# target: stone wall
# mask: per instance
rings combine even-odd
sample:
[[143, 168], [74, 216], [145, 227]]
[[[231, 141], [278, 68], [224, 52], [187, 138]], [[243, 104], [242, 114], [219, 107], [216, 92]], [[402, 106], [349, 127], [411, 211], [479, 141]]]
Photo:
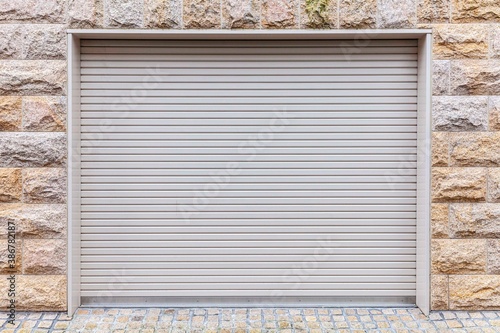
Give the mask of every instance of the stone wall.
[[65, 28], [223, 29], [338, 29], [433, 28], [434, 34], [432, 189], [432, 309], [500, 309], [500, 147], [500, 5], [496, 0], [172, 0], [0, 0], [0, 275], [0, 306], [5, 306], [6, 296], [7, 222], [15, 221], [18, 238], [18, 308], [36, 310], [64, 310], [66, 306], [66, 189], [66, 51]]

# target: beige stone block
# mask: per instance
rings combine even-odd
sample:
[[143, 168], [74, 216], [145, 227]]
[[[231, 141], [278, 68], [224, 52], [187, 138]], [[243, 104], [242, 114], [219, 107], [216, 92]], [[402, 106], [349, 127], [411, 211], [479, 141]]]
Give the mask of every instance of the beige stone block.
[[[10, 243], [11, 247], [9, 249], [9, 244], [7, 239], [0, 239], [0, 274], [22, 274], [22, 240], [18, 239], [15, 240], [15, 243]], [[14, 260], [14, 262], [9, 262], [9, 260]], [[14, 252], [11, 251], [14, 250]]]
[[17, 202], [21, 201], [22, 197], [22, 178], [21, 169], [12, 169], [0, 168], [0, 202]]
[[104, 22], [106, 27], [131, 28], [140, 28], [143, 26], [144, 4], [144, 0], [106, 0], [104, 8]]
[[297, 0], [263, 0], [262, 5], [262, 27], [269, 29], [278, 29], [297, 28], [298, 23]]
[[449, 22], [450, 16], [450, 0], [418, 0], [418, 4], [417, 13], [419, 23], [444, 23]]
[[62, 96], [32, 96], [24, 98], [23, 111], [23, 129], [26, 131], [41, 131], [45, 132], [52, 131], [59, 131], [64, 132], [66, 129], [66, 97]]
[[340, 28], [351, 29], [370, 29], [376, 27], [377, 11], [377, 0], [339, 0], [339, 19]]
[[433, 72], [432, 75], [433, 95], [435, 96], [444, 95], [448, 95], [449, 93], [450, 65], [450, 61], [446, 60], [434, 60], [432, 63], [432, 68]]
[[2, 0], [0, 3], [0, 21], [3, 23], [15, 22], [36, 23], [64, 23], [66, 2], [63, 0], [46, 0], [42, 1], [36, 0], [22, 0], [14, 1]]
[[487, 241], [487, 273], [490, 274], [500, 274], [500, 240], [498, 239], [490, 239], [488, 240]]
[[146, 28], [160, 28], [164, 29], [171, 28], [180, 28], [182, 24], [182, 0], [172, 0], [168, 1], [160, 0], [144, 0], [144, 24]]
[[488, 201], [491, 202], [500, 202], [500, 168], [492, 168], [488, 170]]
[[486, 271], [486, 240], [472, 239], [435, 239], [431, 241], [431, 274], [484, 274]]
[[495, 238], [500, 237], [500, 205], [488, 203], [481, 203], [477, 204], [454, 204], [450, 205], [450, 219], [449, 223], [450, 231], [450, 236], [454, 238]]
[[378, 0], [377, 6], [378, 10], [377, 27], [380, 28], [416, 28], [416, 0]]
[[23, 241], [23, 274], [44, 275], [51, 275], [66, 274], [66, 239], [27, 239]]
[[431, 310], [447, 310], [449, 305], [448, 302], [448, 275], [431, 275]]
[[19, 96], [0, 96], [0, 131], [17, 131], [21, 129], [22, 113], [21, 111], [22, 107], [22, 98]]
[[434, 39], [433, 52], [434, 59], [449, 59], [472, 58], [488, 58], [488, 26], [481, 24], [462, 24], [456, 25], [444, 24], [434, 25], [433, 34]]
[[16, 228], [17, 234], [23, 238], [66, 238], [66, 227], [67, 221], [66, 206], [62, 204], [0, 204], [0, 238], [7, 238], [7, 230], [8, 222], [11, 222]]
[[18, 275], [17, 278], [18, 298], [18, 310], [43, 311], [66, 311], [67, 287], [66, 275]]
[[337, 1], [331, 0], [299, 0], [301, 8], [300, 7], [301, 12], [300, 16], [301, 20], [300, 26], [303, 28], [326, 29], [337, 28], [338, 24], [338, 12]]
[[183, 6], [183, 12], [184, 28], [189, 29], [212, 29], [221, 27], [221, 0], [185, 0]]
[[494, 132], [484, 132], [482, 133], [453, 133], [450, 137], [450, 164], [453, 166], [500, 166], [500, 133]]
[[448, 204], [444, 204], [440, 203], [439, 204], [433, 203], [435, 204], [431, 204], [431, 230], [432, 238], [449, 238], [449, 215]]
[[500, 58], [500, 24], [492, 24], [490, 30], [490, 57], [493, 58]]
[[455, 23], [484, 22], [500, 22], [500, 7], [498, 4], [498, 0], [452, 0], [452, 22]]
[[66, 187], [67, 181], [66, 174], [66, 170], [62, 168], [32, 168], [23, 170], [23, 201], [27, 203], [66, 203]]
[[20, 59], [22, 55], [22, 25], [16, 25], [2, 24], [0, 27], [0, 59]]
[[6, 61], [0, 61], [0, 95], [65, 95], [66, 87], [66, 62], [62, 60], [32, 60], [28, 61], [24, 60], [10, 60]]
[[453, 95], [500, 95], [500, 59], [494, 59], [490, 60], [455, 60], [451, 61], [450, 76], [450, 93]]
[[432, 170], [432, 202], [476, 202], [485, 201], [486, 195], [486, 170], [479, 168], [443, 168], [439, 167]]
[[4, 133], [0, 133], [0, 167], [50, 167], [65, 166], [67, 153], [66, 146], [66, 137], [65, 133]]
[[483, 131], [487, 130], [488, 124], [488, 97], [484, 96], [434, 96], [432, 100], [433, 131], [452, 131], [456, 132], [469, 131]]
[[489, 127], [490, 131], [500, 131], [500, 96], [490, 96], [489, 99]]
[[42, 59], [66, 59], [66, 41], [67, 37], [65, 25], [53, 25], [45, 24], [41, 25], [37, 24], [38, 25], [30, 25], [22, 27], [25, 29], [23, 41], [23, 58], [33, 60]]
[[68, 19], [70, 27], [75, 28], [98, 28], [103, 26], [104, 0], [68, 0]]
[[448, 166], [449, 162], [449, 142], [448, 133], [444, 132], [433, 132], [432, 135], [432, 157], [431, 155], [432, 166]]
[[450, 276], [449, 289], [450, 287], [450, 310], [500, 310], [500, 275], [460, 275], [458, 276]]
[[254, 29], [260, 27], [260, 1], [254, 0], [222, 0], [222, 27], [232, 29]]

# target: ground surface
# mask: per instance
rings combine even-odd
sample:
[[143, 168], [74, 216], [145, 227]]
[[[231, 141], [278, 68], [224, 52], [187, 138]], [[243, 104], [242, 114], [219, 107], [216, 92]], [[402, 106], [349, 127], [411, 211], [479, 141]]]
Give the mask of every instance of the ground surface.
[[68, 318], [65, 314], [50, 312], [17, 313], [16, 326], [6, 323], [7, 313], [0, 313], [0, 332], [5, 333], [17, 332], [56, 333], [68, 332], [97, 333], [163, 333], [202, 332], [233, 333], [269, 333], [273, 332], [290, 333], [309, 332], [313, 333], [336, 332], [500, 332], [500, 311], [454, 311], [434, 312], [427, 318], [418, 309], [410, 308], [405, 309], [345, 308], [262, 309], [258, 308], [242, 309], [212, 308], [179, 309], [159, 308], [137, 309], [101, 308], [80, 308], [73, 318]]

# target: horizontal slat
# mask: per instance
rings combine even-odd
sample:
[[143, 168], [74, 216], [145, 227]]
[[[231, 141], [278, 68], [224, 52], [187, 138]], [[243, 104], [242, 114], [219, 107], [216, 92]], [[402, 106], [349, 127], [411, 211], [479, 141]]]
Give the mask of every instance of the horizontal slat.
[[[416, 296], [415, 288], [406, 290], [395, 290], [389, 287], [387, 289], [373, 290], [364, 289], [354, 290], [349, 289], [335, 290], [305, 290], [293, 288], [290, 290], [285, 289], [265, 290], [203, 290], [203, 296], [209, 297], [275, 297], [277, 293], [281, 297], [330, 297], [342, 296], [353, 297], [379, 297], [402, 296]], [[90, 291], [84, 290], [81, 291], [81, 297], [88, 297], [101, 296], [110, 297], [154, 297], [183, 297], [200, 297], [200, 290], [123, 290], [113, 287], [113, 282], [105, 288], [101, 290], [94, 290]]]
[[[304, 267], [292, 261], [256, 262], [232, 262], [228, 261], [218, 262], [207, 262], [201, 261], [197, 262], [195, 266], [190, 262], [142, 261], [131, 261], [123, 260], [119, 262], [114, 261], [92, 262], [86, 260], [81, 263], [82, 270], [89, 269], [138, 269], [142, 270], [154, 268], [157, 269], [209, 269], [252, 269], [256, 270], [265, 269], [287, 269], [296, 270]], [[317, 270], [324, 269], [357, 269], [361, 268], [366, 269], [415, 269], [416, 265], [415, 261], [393, 261], [389, 260], [383, 261], [369, 261], [367, 260], [363, 262], [346, 260], [338, 262], [332, 261], [325, 261], [321, 263], [321, 268], [316, 267]], [[393, 255], [383, 259], [394, 259]]]
[[[215, 264], [221, 262], [243, 263], [252, 262], [280, 262], [284, 261], [293, 262], [307, 262], [311, 260], [311, 255], [256, 255], [252, 254], [248, 255], [234, 255], [230, 254], [218, 255], [204, 255], [199, 254], [195, 255], [130, 255], [126, 256], [120, 255], [81, 255], [82, 262], [90, 262], [95, 263], [100, 262], [115, 263], [124, 262], [128, 263], [137, 262], [154, 262], [154, 267], [159, 267], [155, 263], [177, 262], [206, 263], [211, 262]], [[373, 254], [365, 255], [338, 255], [326, 254], [317, 256], [313, 259], [318, 262], [356, 262], [358, 267], [364, 267], [365, 262], [377, 262], [381, 261], [394, 262], [414, 262], [416, 257], [413, 255], [377, 255]], [[115, 244], [121, 247], [134, 246], [137, 242], [134, 243], [129, 241], [127, 244]], [[96, 241], [91, 243], [87, 241], [87, 246], [93, 246], [102, 243]], [[316, 249], [321, 250], [316, 243]], [[293, 243], [289, 246], [293, 247]], [[195, 267], [199, 267], [197, 263]], [[229, 245], [227, 247], [234, 247]]]
[[135, 126], [149, 126], [153, 130], [159, 126], [168, 126], [175, 132], [178, 126], [192, 126], [196, 130], [205, 131], [207, 126], [215, 126], [219, 127], [230, 126], [239, 126], [235, 129], [253, 128], [250, 126], [274, 126], [289, 130], [297, 130], [291, 126], [302, 128], [306, 126], [318, 126], [313, 131], [324, 132], [325, 126], [331, 126], [336, 129], [340, 126], [348, 126], [352, 127], [369, 126], [373, 129], [373, 126], [402, 126], [411, 125], [416, 126], [417, 118], [397, 118], [389, 119], [385, 118], [379, 119], [375, 117], [372, 119], [328, 119], [324, 118], [318, 119], [296, 119], [292, 118], [275, 116], [275, 118], [267, 119], [126, 119], [117, 117], [104, 119], [82, 119], [81, 122], [82, 127], [89, 126], [130, 126], [132, 131]]
[[[357, 276], [414, 276], [417, 270], [404, 268], [400, 269], [364, 269], [362, 268], [340, 269], [301, 268], [289, 269], [285, 268], [279, 269], [262, 269], [258, 270], [252, 269], [200, 269], [196, 268], [190, 269], [159, 269], [153, 268], [135, 269], [127, 268], [122, 269], [121, 274], [128, 276], [179, 276], [186, 277], [195, 274], [202, 276], [244, 276], [248, 275], [259, 276], [275, 276], [294, 275], [289, 278], [293, 279], [298, 274], [308, 274], [308, 276], [325, 276], [332, 279], [348, 276], [350, 277]], [[104, 269], [82, 269], [82, 276], [89, 277], [108, 276], [112, 276], [117, 272], [113, 269]]]
[[[225, 83], [237, 82], [256, 83], [278, 83], [285, 84], [293, 82], [298, 83], [373, 83], [381, 82], [388, 83], [416, 83], [418, 79], [416, 68], [400, 69], [386, 68], [383, 74], [377, 73], [373, 70], [363, 69], [366, 71], [357, 70], [355, 76], [352, 70], [332, 68], [318, 68], [294, 69], [292, 74], [288, 68], [244, 69], [219, 69], [201, 68], [196, 71], [191, 71], [188, 75], [184, 69], [167, 69], [155, 68], [154, 72], [155, 82], [160, 83], [186, 83], [190, 84], [203, 83]], [[148, 82], [151, 77], [150, 73], [140, 68], [81, 68], [82, 82], [129, 82], [144, 81]]]
[[355, 227], [364, 226], [375, 226], [379, 227], [388, 226], [394, 227], [403, 226], [408, 226], [415, 227], [416, 221], [412, 218], [378, 218], [374, 217], [358, 218], [348, 217], [343, 219], [335, 218], [322, 218], [318, 219], [304, 218], [289, 218], [279, 219], [281, 218], [247, 219], [243, 218], [237, 219], [200, 219], [190, 218], [187, 220], [181, 217], [176, 219], [126, 218], [125, 217], [113, 219], [84, 219], [83, 227], [94, 227], [107, 225], [113, 227], [135, 227], [139, 225], [150, 226], [154, 226], [185, 227], [189, 226], [196, 227], [217, 226], [232, 227], [236, 226], [238, 227], [247, 226], [255, 228], [263, 226], [265, 227], [274, 226], [287, 226], [291, 227], [298, 226], [342, 226], [346, 227], [351, 226]]
[[[195, 284], [208, 283], [217, 283], [217, 285], [224, 283], [232, 284], [235, 283], [245, 283], [246, 279], [239, 276], [231, 276], [229, 275], [213, 277], [201, 276], [175, 276], [171, 277], [167, 276], [140, 276], [120, 275], [120, 283], [129, 284], [134, 284], [138, 283], [151, 284], [179, 283], [180, 280], [183, 283], [191, 283]], [[415, 283], [415, 277], [405, 276], [351, 276], [335, 277], [313, 276], [303, 275], [305, 276], [293, 276], [286, 279], [287, 282], [324, 284], [337, 283], [346, 283], [347, 285], [355, 283]], [[250, 275], [253, 283], [268, 283], [272, 284], [284, 278], [281, 276], [254, 276]], [[85, 276], [81, 278], [83, 284], [96, 285], [108, 282], [109, 279], [101, 277], [89, 277]], [[285, 283], [284, 287], [290, 284]]]
[[417, 46], [417, 39], [374, 39], [358, 38], [354, 40], [334, 40], [330, 39], [326, 40], [263, 40], [198, 40], [194, 42], [191, 40], [143, 40], [117, 39], [82, 39], [81, 44], [84, 47], [96, 46], [103, 47], [132, 47], [142, 49], [145, 47], [190, 48], [209, 48], [209, 49], [226, 47], [233, 48], [251, 48], [255, 47], [262, 48], [275, 48], [279, 47], [284, 49], [284, 54], [290, 48], [302, 47], [306, 48], [315, 47], [343, 47], [369, 48], [376, 47], [391, 47], [396, 48], [400, 47]]
[[82, 205], [111, 205], [146, 205], [150, 206], [159, 205], [196, 205], [203, 206], [207, 204], [213, 205], [230, 204], [253, 205], [287, 204], [291, 205], [312, 204], [328, 204], [333, 205], [346, 204], [357, 205], [392, 204], [396, 205], [405, 204], [416, 204], [416, 198], [412, 197], [390, 197], [372, 198], [368, 197], [364, 198], [271, 198], [267, 197], [261, 198], [221, 198], [218, 196], [215, 198], [205, 198], [198, 200], [191, 198], [160, 198], [156, 199], [152, 198], [110, 198], [106, 200], [94, 198], [81, 198]]
[[[251, 64], [256, 64], [274, 62], [283, 63], [284, 58], [283, 53], [279, 54], [269, 52], [256, 54], [235, 53], [227, 54], [196, 53], [193, 51], [182, 54], [166, 52], [133, 54], [108, 52], [96, 54], [86, 53], [81, 53], [81, 61], [99, 61], [128, 62], [134, 61], [143, 64], [153, 61], [162, 64], [162, 62], [180, 62], [184, 64], [188, 62], [195, 64], [202, 61], [206, 67], [213, 63], [227, 62], [237, 66]], [[291, 53], [286, 55], [286, 63], [292, 66], [297, 62], [306, 62], [323, 64], [327, 67], [332, 63], [339, 61], [345, 62], [349, 68], [353, 62], [360, 63], [359, 67], [369, 67], [364, 63], [368, 61], [376, 68], [378, 62], [387, 63], [392, 61], [397, 63], [400, 67], [413, 66], [417, 59], [417, 54], [408, 52], [402, 53], [388, 53], [382, 54], [361, 52], [354, 54], [349, 54], [349, 60], [347, 61], [347, 55], [337, 48], [336, 52], [324, 53], [326, 52], [316, 53], [312, 58], [310, 53]], [[406, 49], [400, 48], [399, 50], [406, 51]]]
[[311, 148], [313, 147], [301, 148], [296, 147], [280, 148], [254, 147], [248, 144], [243, 144], [236, 148], [211, 148], [213, 147], [197, 148], [176, 147], [168, 148], [104, 148], [100, 146], [92, 148], [82, 148], [81, 153], [86, 155], [91, 154], [95, 155], [102, 154], [118, 154], [122, 155], [129, 154], [171, 154], [175, 155], [182, 154], [188, 155], [193, 154], [201, 154], [205, 155], [212, 154], [216, 155], [225, 154], [243, 154], [247, 153], [270, 154], [303, 154], [310, 155], [323, 154], [327, 155], [332, 154], [366, 154], [370, 155], [377, 154], [395, 154], [408, 155], [417, 153], [417, 148], [406, 147], [396, 148], [343, 148], [331, 148], [327, 147], [319, 148]]

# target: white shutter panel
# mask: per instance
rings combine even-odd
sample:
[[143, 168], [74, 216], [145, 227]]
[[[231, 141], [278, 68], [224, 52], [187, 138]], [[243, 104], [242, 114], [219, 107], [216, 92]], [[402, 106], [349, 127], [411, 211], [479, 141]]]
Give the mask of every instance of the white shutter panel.
[[210, 297], [216, 305], [226, 297], [241, 301], [278, 296], [299, 301], [310, 297], [333, 303], [338, 299], [382, 299], [412, 300], [415, 294], [417, 41], [410, 40], [374, 40], [362, 48], [349, 41], [158, 41], [82, 40], [81, 71], [81, 168], [82, 295], [85, 302], [138, 302], [155, 297], [201, 299]]

